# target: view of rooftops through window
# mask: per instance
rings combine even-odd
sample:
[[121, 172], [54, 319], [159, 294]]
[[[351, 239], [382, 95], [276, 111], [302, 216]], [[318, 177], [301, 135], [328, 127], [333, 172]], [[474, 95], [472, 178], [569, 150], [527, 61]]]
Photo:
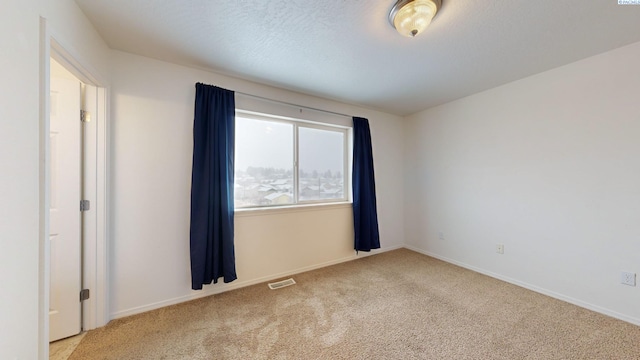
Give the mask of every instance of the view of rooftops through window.
[[[240, 117], [236, 117], [235, 148], [235, 207], [239, 208], [284, 205], [309, 202], [325, 202], [346, 200], [345, 179], [346, 129], [312, 125], [293, 121], [267, 120]], [[296, 157], [299, 165], [296, 170], [295, 163]], [[297, 170], [297, 183], [294, 174]]]

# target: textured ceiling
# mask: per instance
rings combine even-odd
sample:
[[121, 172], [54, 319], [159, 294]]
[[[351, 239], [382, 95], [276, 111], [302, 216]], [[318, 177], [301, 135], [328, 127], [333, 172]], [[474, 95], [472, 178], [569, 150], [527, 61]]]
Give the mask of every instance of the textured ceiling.
[[400, 36], [388, 22], [387, 16], [395, 0], [153, 0], [75, 0], [111, 48], [179, 64], [198, 67], [270, 85], [401, 115], [406, 115], [618, 47], [640, 41], [640, 6], [618, 5], [616, 0], [444, 0], [441, 10], [425, 33], [413, 39]]

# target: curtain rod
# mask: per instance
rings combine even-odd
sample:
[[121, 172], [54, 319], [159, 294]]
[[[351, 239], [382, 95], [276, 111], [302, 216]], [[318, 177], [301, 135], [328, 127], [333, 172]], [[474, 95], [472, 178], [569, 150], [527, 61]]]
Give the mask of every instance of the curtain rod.
[[354, 116], [341, 113], [320, 109], [307, 106], [304, 106], [291, 103], [277, 100], [271, 99], [264, 97], [250, 94], [237, 91], [234, 92], [241, 95], [258, 99], [274, 103], [281, 104], [302, 109], [326, 113], [334, 115], [352, 118]]

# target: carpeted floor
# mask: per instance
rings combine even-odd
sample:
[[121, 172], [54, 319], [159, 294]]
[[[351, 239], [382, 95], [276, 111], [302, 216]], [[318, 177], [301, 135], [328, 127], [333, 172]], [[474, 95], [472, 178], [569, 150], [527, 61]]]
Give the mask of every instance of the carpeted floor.
[[265, 283], [113, 321], [105, 327], [89, 332], [69, 359], [418, 359], [640, 359], [640, 327], [618, 320], [404, 249], [401, 249], [293, 276], [298, 284], [277, 290], [269, 290]]

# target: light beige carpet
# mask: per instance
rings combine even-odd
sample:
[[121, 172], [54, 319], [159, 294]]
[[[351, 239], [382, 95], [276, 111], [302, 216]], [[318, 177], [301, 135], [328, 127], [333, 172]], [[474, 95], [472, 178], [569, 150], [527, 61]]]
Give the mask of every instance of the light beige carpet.
[[562, 302], [524, 289], [405, 249], [401, 249], [293, 276], [298, 284], [277, 290], [269, 290], [265, 283], [113, 321], [105, 327], [88, 333], [69, 359], [401, 359], [640, 359], [640, 327]]

